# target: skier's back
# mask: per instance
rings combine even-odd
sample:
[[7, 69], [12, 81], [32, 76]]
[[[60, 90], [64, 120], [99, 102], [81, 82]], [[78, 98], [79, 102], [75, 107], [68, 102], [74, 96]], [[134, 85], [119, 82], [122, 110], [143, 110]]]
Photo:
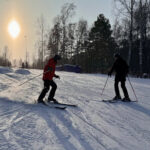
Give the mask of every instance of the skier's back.
[[116, 60], [115, 61], [109, 73], [107, 74], [111, 76], [111, 75], [113, 71], [116, 73], [115, 76], [115, 84], [114, 84], [116, 96], [115, 95], [114, 99], [121, 99], [121, 98], [118, 85], [119, 83], [120, 82], [121, 82], [121, 86], [124, 94], [124, 99], [122, 100], [130, 101], [130, 100], [125, 84], [127, 73], [128, 75], [129, 68], [126, 62], [122, 58], [119, 54], [115, 54], [114, 56]]

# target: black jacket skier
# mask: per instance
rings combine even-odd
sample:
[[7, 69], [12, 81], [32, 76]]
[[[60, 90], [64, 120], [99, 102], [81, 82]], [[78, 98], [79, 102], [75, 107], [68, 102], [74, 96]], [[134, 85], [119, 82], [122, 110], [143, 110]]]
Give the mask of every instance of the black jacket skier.
[[111, 69], [108, 74], [110, 77], [113, 71], [116, 73], [115, 76], [115, 81], [114, 85], [115, 91], [116, 96], [113, 98], [114, 100], [121, 99], [121, 98], [118, 85], [120, 81], [121, 83], [121, 87], [123, 91], [124, 95], [124, 96], [123, 100], [126, 101], [130, 101], [130, 99], [125, 85], [126, 77], [129, 71], [129, 67], [127, 63], [126, 64], [125, 60], [123, 60], [121, 56], [118, 53], [114, 55], [115, 59], [116, 59]]

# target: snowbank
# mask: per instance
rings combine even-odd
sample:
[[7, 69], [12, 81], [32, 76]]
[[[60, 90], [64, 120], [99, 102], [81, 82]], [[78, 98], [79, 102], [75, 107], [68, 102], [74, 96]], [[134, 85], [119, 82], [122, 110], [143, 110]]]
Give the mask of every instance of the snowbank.
[[4, 74], [9, 73], [14, 71], [10, 68], [6, 67], [5, 67], [0, 66], [0, 73], [2, 74]]
[[31, 74], [29, 70], [23, 69], [18, 69], [14, 72], [20, 74], [27, 75]]

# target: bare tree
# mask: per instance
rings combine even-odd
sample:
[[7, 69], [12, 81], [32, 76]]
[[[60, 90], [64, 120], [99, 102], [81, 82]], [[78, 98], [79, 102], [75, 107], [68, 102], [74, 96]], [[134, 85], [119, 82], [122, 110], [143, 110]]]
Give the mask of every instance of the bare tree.
[[8, 51], [8, 46], [6, 46], [5, 45], [3, 54], [5, 66], [7, 65], [7, 61], [8, 53], [9, 49]]
[[123, 8], [124, 9], [119, 9], [122, 10], [118, 12], [121, 13], [119, 12], [123, 13], [126, 17], [128, 17], [130, 21], [129, 32], [129, 39], [128, 37], [129, 41], [129, 47], [128, 60], [128, 64], [130, 64], [131, 60], [132, 47], [133, 39], [133, 23], [134, 19], [133, 21], [134, 17], [133, 19], [134, 15], [134, 8], [136, 0], [114, 0], [115, 2], [119, 2]]
[[76, 25], [78, 24], [74, 23], [70, 23], [68, 26], [67, 31], [68, 29], [68, 47], [67, 54], [68, 58], [70, 58], [74, 55], [75, 43], [76, 40], [75, 37], [76, 39], [75, 35]]
[[85, 42], [87, 39], [88, 32], [87, 25], [87, 21], [83, 19], [80, 19], [78, 23], [77, 29], [76, 32], [76, 48], [75, 52], [76, 58], [76, 64], [78, 64], [78, 57], [79, 53], [84, 52], [84, 47], [83, 46]]
[[67, 32], [66, 30], [67, 24], [69, 20], [75, 13], [75, 8], [76, 6], [72, 3], [68, 3], [64, 4], [61, 10], [61, 13], [60, 17], [62, 25], [62, 40], [61, 51], [63, 58], [67, 58], [66, 54], [67, 44], [68, 39], [67, 38]]
[[[124, 10], [122, 14], [124, 15], [122, 20], [126, 20], [124, 24], [124, 25], [120, 26], [123, 27], [127, 22], [127, 30], [129, 34], [128, 39], [129, 47], [128, 60], [129, 64], [133, 67], [132, 70], [132, 71], [140, 73], [141, 76], [144, 71], [146, 71], [147, 73], [148, 69], [146, 68], [146, 64], [148, 67], [149, 58], [148, 54], [150, 53], [148, 52], [147, 52], [149, 48], [148, 45], [149, 37], [150, 15], [150, 0], [115, 0], [115, 2], [119, 3], [125, 9], [121, 9]], [[136, 57], [139, 56], [136, 60], [137, 61], [139, 61], [139, 63], [134, 62], [134, 60], [132, 60], [132, 65], [131, 62], [131, 52], [133, 58], [135, 55]], [[134, 48], [134, 52], [133, 54], [132, 52], [133, 50]], [[135, 44], [134, 46], [132, 45]], [[138, 48], [138, 52], [137, 50]]]
[[57, 16], [54, 20], [54, 25], [52, 29], [51, 29], [49, 33], [48, 48], [48, 52], [49, 56], [54, 56], [52, 55], [60, 53], [61, 42], [62, 32], [61, 21], [59, 16]]
[[43, 67], [44, 67], [44, 63], [45, 51], [46, 46], [47, 48], [46, 43], [46, 23], [44, 18], [42, 14], [41, 17], [37, 19], [37, 34], [39, 35], [38, 46], [39, 46], [38, 49], [39, 55], [39, 59], [41, 62]]

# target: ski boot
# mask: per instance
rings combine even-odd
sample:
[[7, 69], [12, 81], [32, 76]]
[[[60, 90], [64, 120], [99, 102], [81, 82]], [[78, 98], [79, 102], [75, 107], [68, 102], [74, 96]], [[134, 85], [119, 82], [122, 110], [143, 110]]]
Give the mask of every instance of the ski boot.
[[37, 100], [37, 103], [41, 104], [45, 104], [46, 103], [42, 100]]
[[126, 97], [121, 100], [124, 102], [130, 102], [132, 100], [128, 97]]
[[52, 98], [47, 100], [49, 101], [47, 102], [53, 102], [55, 104], [59, 104], [59, 103], [56, 99]]
[[121, 96], [116, 96], [112, 99], [115, 101], [119, 101], [121, 98]]

